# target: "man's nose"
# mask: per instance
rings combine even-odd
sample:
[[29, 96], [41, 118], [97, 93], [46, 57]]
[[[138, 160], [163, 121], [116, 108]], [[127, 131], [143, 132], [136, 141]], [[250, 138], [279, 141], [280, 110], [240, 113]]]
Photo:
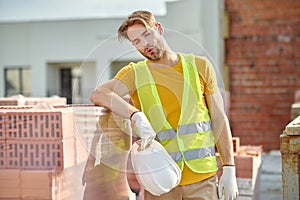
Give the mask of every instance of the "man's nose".
[[147, 39], [143, 38], [142, 37], [140, 44], [141, 42], [141, 47], [144, 48], [148, 47], [149, 45], [149, 41]]

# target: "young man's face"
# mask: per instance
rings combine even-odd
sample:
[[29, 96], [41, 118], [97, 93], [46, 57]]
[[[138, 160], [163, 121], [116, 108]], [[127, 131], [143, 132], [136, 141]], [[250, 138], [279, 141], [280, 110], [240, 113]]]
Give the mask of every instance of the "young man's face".
[[150, 60], [158, 60], [162, 58], [163, 54], [163, 47], [162, 38], [158, 27], [146, 28], [144, 25], [140, 24], [135, 24], [129, 27], [128, 26], [127, 35], [128, 37], [131, 42], [135, 47], [142, 55]]

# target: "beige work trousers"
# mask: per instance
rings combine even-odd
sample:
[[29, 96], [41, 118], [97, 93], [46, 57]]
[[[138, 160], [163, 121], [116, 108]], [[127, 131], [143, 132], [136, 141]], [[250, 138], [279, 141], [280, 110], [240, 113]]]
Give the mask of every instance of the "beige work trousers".
[[217, 175], [214, 175], [214, 176], [200, 182], [195, 183], [190, 185], [178, 186], [173, 189], [169, 192], [160, 196], [155, 196], [145, 190], [144, 193], [144, 200], [217, 200], [219, 199], [217, 193]]

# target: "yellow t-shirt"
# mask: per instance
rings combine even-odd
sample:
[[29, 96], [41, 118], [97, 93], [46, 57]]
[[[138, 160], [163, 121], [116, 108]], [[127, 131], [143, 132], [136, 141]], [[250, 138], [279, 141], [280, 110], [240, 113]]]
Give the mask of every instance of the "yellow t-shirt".
[[[153, 67], [149, 68], [155, 81], [162, 105], [165, 110], [166, 117], [168, 121], [175, 131], [177, 129], [178, 123], [181, 111], [181, 106], [183, 87], [183, 74], [181, 62], [180, 60], [176, 65], [170, 67], [160, 68], [155, 68]], [[202, 94], [203, 102], [205, 102], [205, 95], [211, 94], [217, 92], [217, 84], [216, 80], [215, 73], [209, 61], [204, 57], [196, 57], [195, 60], [199, 76], [201, 90]], [[136, 108], [141, 109], [136, 88], [135, 83], [135, 78], [133, 68], [134, 63], [130, 63], [130, 64], [122, 68], [117, 74], [115, 78], [121, 81], [128, 87], [130, 96], [133, 103]], [[182, 177], [180, 185], [186, 185], [194, 183], [208, 178], [216, 174], [216, 172], [204, 173], [196, 173], [192, 171], [185, 165], [182, 173]]]

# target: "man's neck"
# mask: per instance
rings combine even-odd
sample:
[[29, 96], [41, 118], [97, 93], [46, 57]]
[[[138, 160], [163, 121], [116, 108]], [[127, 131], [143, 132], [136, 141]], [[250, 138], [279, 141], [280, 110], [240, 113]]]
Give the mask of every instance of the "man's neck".
[[178, 54], [172, 51], [166, 51], [161, 59], [157, 60], [158, 61], [148, 60], [148, 65], [151, 67], [160, 68], [164, 67], [168, 67], [176, 65], [179, 61], [180, 59]]

